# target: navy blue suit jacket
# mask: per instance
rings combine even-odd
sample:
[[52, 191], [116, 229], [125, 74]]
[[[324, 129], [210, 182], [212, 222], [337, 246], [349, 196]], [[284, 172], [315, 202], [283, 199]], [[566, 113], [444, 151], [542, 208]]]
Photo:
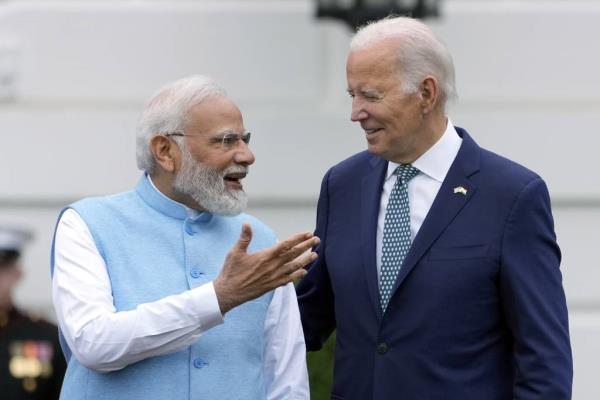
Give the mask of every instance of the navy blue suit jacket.
[[[324, 177], [319, 200], [316, 233], [322, 240], [317, 250], [319, 256], [297, 288], [304, 332], [308, 350], [318, 350], [333, 331], [337, 329], [332, 399], [361, 400], [493, 400], [532, 399], [554, 400], [571, 399], [572, 359], [569, 339], [567, 310], [559, 266], [561, 254], [556, 242], [547, 187], [539, 176], [519, 165], [479, 147], [464, 130], [457, 128], [463, 142], [431, 208], [404, 261], [385, 314], [380, 309], [376, 265], [376, 229], [382, 185], [387, 168], [387, 161], [366, 152], [360, 153], [331, 168]], [[460, 185], [467, 190], [466, 194], [453, 192]]]

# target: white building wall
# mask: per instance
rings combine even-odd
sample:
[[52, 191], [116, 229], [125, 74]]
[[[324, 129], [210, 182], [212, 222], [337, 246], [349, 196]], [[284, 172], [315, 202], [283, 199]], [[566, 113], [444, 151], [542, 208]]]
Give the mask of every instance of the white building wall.
[[[253, 148], [258, 159], [245, 185], [251, 197], [251, 211], [270, 225], [282, 236], [314, 227], [314, 209], [322, 175], [330, 165], [366, 147], [360, 129], [349, 122], [350, 103], [345, 92], [345, 59], [350, 33], [341, 23], [314, 20], [313, 4], [307, 0], [171, 1], [24, 1], [0, 1], [0, 100], [0, 223], [23, 223], [33, 228], [38, 236], [25, 257], [26, 277], [16, 294], [20, 304], [51, 315], [48, 257], [54, 221], [61, 206], [80, 197], [124, 190], [133, 186], [140, 175], [135, 166], [134, 131], [136, 119], [145, 99], [162, 84], [193, 73], [205, 73], [218, 79], [241, 105], [247, 128], [253, 132]], [[600, 225], [600, 181], [595, 163], [600, 140], [600, 55], [595, 42], [600, 35], [600, 2], [565, 0], [444, 0], [441, 19], [429, 22], [450, 47], [455, 59], [460, 100], [449, 109], [454, 124], [467, 128], [480, 144], [536, 170], [545, 178], [551, 191], [558, 237], [563, 253], [562, 271], [569, 304], [575, 363], [575, 400], [600, 399], [600, 386], [595, 384], [595, 367], [600, 356], [600, 271], [594, 247], [600, 242], [596, 227]]]

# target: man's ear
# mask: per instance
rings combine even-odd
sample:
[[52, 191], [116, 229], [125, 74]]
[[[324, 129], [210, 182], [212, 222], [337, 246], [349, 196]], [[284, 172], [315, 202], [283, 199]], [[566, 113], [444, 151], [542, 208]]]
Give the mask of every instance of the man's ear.
[[438, 82], [436, 78], [428, 74], [422, 81], [419, 88], [419, 91], [421, 99], [421, 108], [423, 115], [429, 114], [437, 105], [439, 98], [439, 86]]
[[164, 170], [171, 173], [175, 172], [179, 164], [179, 158], [180, 152], [179, 148], [174, 141], [163, 135], [155, 135], [150, 141], [150, 149], [157, 164]]

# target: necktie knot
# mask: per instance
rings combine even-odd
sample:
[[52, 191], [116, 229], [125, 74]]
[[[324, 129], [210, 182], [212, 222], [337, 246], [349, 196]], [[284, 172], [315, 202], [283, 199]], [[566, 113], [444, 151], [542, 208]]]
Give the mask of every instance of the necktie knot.
[[402, 183], [407, 183], [414, 177], [418, 174], [419, 170], [411, 165], [412, 164], [402, 164], [398, 166], [394, 172], [394, 174], [398, 176], [402, 181]]

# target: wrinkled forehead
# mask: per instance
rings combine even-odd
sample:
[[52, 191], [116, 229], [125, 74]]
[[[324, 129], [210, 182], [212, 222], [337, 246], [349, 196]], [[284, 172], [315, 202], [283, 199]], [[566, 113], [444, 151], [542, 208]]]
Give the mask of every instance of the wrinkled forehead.
[[201, 103], [192, 107], [187, 114], [186, 128], [197, 132], [216, 133], [230, 131], [240, 133], [244, 132], [243, 118], [239, 107], [230, 99], [224, 96], [217, 96], [208, 99]]

